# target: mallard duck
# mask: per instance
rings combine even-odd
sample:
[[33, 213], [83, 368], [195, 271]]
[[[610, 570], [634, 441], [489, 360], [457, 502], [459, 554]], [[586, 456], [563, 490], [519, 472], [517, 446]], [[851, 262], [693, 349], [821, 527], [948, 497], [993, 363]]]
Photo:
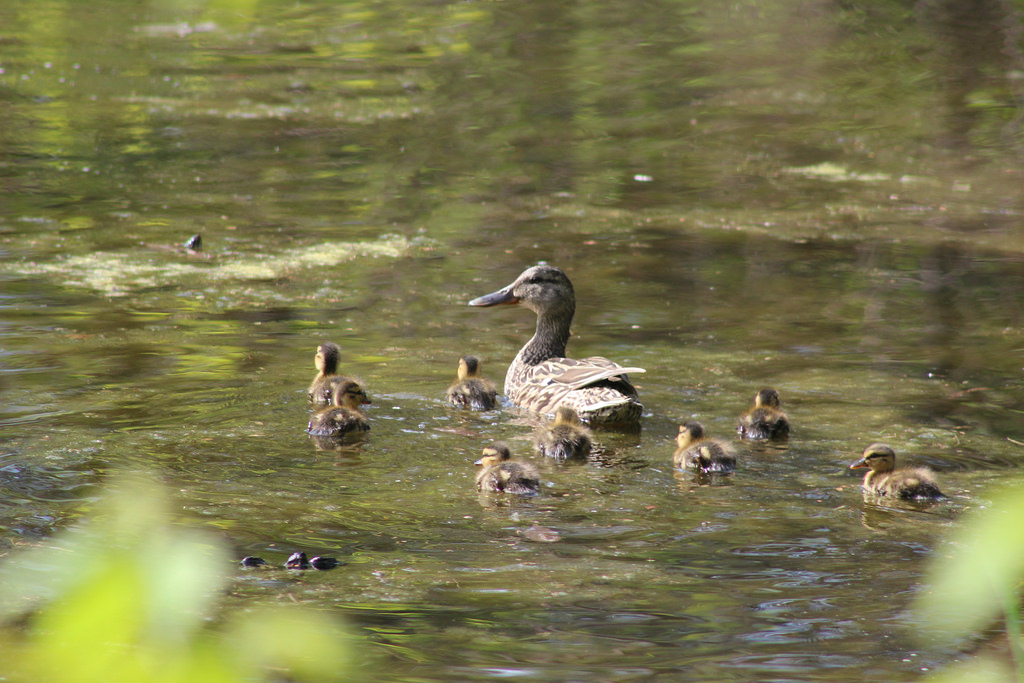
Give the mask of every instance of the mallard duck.
[[328, 405], [332, 403], [331, 382], [338, 377], [338, 369], [341, 352], [340, 348], [336, 343], [326, 342], [319, 345], [315, 357], [314, 364], [318, 372], [314, 378], [308, 390], [308, 399], [315, 404], [323, 404]]
[[703, 425], [698, 422], [688, 422], [680, 426], [676, 441], [677, 447], [673, 455], [673, 462], [676, 467], [682, 469], [695, 469], [702, 473], [729, 473], [735, 469], [736, 459], [728, 445], [720, 441], [706, 437]]
[[346, 378], [335, 378], [331, 385], [332, 399], [332, 407], [322, 409], [314, 414], [308, 424], [307, 431], [312, 436], [340, 436], [353, 432], [362, 432], [371, 429], [367, 419], [359, 410], [360, 405], [371, 403], [361, 385], [354, 380]]
[[511, 453], [509, 448], [504, 442], [497, 442], [484, 448], [481, 457], [475, 464], [482, 467], [475, 480], [478, 490], [530, 495], [539, 493], [539, 474], [535, 466], [529, 463], [510, 461]]
[[496, 404], [496, 391], [494, 385], [489, 381], [480, 376], [478, 359], [472, 355], [460, 357], [458, 366], [457, 377], [448, 388], [446, 398], [448, 403], [455, 406], [477, 410], [492, 410]]
[[862, 485], [866, 491], [874, 494], [907, 500], [938, 500], [946, 497], [939, 488], [934, 476], [930, 470], [924, 467], [909, 467], [895, 468], [895, 451], [885, 443], [873, 443], [864, 450], [861, 459], [850, 465], [850, 469], [870, 468], [864, 477]]
[[644, 372], [643, 368], [623, 367], [603, 357], [593, 357], [577, 360], [564, 357], [575, 309], [574, 289], [569, 279], [560, 269], [546, 265], [537, 265], [527, 269], [511, 284], [493, 293], [473, 299], [468, 305], [486, 307], [502, 304], [521, 304], [537, 314], [536, 333], [518, 353], [508, 369], [503, 390], [513, 404], [538, 413], [552, 414], [562, 403], [574, 408], [583, 421], [592, 425], [637, 425], [643, 408], [626, 372]]
[[539, 431], [536, 440], [537, 447], [541, 454], [562, 461], [569, 459], [585, 459], [590, 452], [592, 444], [590, 433], [582, 424], [578, 415], [574, 409], [566, 405], [558, 406], [554, 421], [550, 426]]
[[787, 416], [780, 408], [780, 394], [773, 388], [764, 388], [757, 392], [753, 408], [740, 415], [737, 431], [742, 438], [755, 439], [786, 439], [789, 435], [790, 427]]

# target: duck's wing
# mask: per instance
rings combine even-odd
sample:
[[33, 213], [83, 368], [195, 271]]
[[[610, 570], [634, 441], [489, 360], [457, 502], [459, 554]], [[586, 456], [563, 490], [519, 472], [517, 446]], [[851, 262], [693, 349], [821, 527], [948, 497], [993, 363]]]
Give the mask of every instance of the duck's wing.
[[527, 409], [544, 414], [552, 414], [563, 403], [574, 408], [585, 422], [596, 423], [636, 422], [643, 408], [637, 401], [637, 392], [628, 379], [626, 372], [645, 372], [642, 368], [624, 367], [603, 358], [595, 357], [578, 360], [563, 358], [553, 358], [532, 367], [513, 391], [506, 388], [513, 403]]
[[606, 358], [600, 357], [590, 357], [578, 360], [565, 358], [551, 359], [537, 366], [535, 370], [535, 376], [540, 376], [542, 369], [549, 375], [549, 381], [567, 385], [571, 389], [582, 388], [604, 380], [621, 381], [629, 382], [628, 373], [645, 373], [645, 369], [637, 367], [624, 367]]

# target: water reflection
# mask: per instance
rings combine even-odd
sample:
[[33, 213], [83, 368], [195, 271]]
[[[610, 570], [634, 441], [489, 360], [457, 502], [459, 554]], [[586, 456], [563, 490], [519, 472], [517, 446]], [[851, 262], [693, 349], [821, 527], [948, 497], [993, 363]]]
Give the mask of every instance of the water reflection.
[[[0, 423], [4, 428], [0, 517], [4, 547], [45, 538], [78, 514], [113, 463], [158, 470], [179, 495], [182, 518], [214, 528], [239, 552], [281, 563], [296, 548], [345, 557], [346, 567], [313, 577], [265, 580], [239, 571], [231, 599], [238, 610], [280, 594], [346, 615], [390, 680], [446, 680], [526, 673], [537, 680], [660, 678], [845, 680], [854, 665], [881, 679], [909, 678], [951, 655], [914, 652], [903, 636], [918, 626], [904, 610], [940, 537], [966, 507], [985, 504], [984, 488], [1021, 464], [1020, 301], [1024, 297], [1019, 166], [995, 131], [1016, 118], [1008, 75], [1019, 58], [997, 47], [1018, 30], [998, 3], [920, 3], [915, 24], [900, 3], [876, 2], [863, 12], [842, 5], [681, 3], [515, 3], [437, 5], [276, 3], [178, 17], [173, 7], [126, 14], [118, 3], [16, 2], [0, 63], [3, 299]], [[531, 451], [536, 421], [509, 408], [469, 413], [443, 404], [456, 357], [471, 350], [497, 378], [521, 346], [528, 323], [506, 311], [484, 322], [465, 302], [542, 259], [569, 271], [580, 299], [571, 352], [627, 359], [649, 371], [635, 378], [645, 406], [642, 432], [600, 435], [587, 463], [546, 463]], [[794, 433], [787, 444], [735, 442], [740, 462], [733, 476], [706, 481], [670, 467], [678, 422], [694, 418], [728, 440], [755, 390], [771, 385], [783, 392]], [[305, 434], [310, 350], [327, 337], [345, 350], [345, 371], [362, 377], [374, 400], [371, 432], [358, 444], [321, 443]], [[867, 443], [885, 438], [939, 471], [953, 501], [927, 510], [868, 501], [846, 467]], [[475, 493], [472, 464], [483, 445], [501, 439], [539, 466], [544, 487], [533, 500]], [[148, 247], [175, 244], [201, 230], [209, 261]], [[950, 118], [937, 117], [933, 83], [921, 73], [940, 73]], [[939, 137], [970, 157], [933, 148]]]
[[945, 141], [949, 146], [962, 150], [970, 150], [976, 139], [987, 138], [992, 142], [1020, 149], [1022, 116], [1018, 114], [1008, 121], [997, 112], [1006, 105], [998, 100], [1019, 100], [1021, 92], [1019, 83], [1015, 83], [1011, 74], [1023, 70], [1024, 58], [1019, 42], [1021, 32], [1020, 17], [1011, 4], [1002, 0], [919, 0], [915, 9], [925, 25], [934, 35], [932, 47], [940, 56], [942, 67], [938, 72], [939, 80], [945, 90], [947, 133]]

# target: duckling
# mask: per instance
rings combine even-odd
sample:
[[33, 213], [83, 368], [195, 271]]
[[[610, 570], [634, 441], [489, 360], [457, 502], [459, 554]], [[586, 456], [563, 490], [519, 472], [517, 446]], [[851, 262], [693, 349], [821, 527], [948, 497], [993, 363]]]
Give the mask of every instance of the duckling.
[[494, 385], [479, 374], [479, 360], [474, 356], [468, 355], [460, 358], [458, 366], [457, 377], [448, 388], [446, 398], [448, 403], [455, 406], [477, 410], [492, 410], [496, 404], [496, 391]]
[[541, 454], [562, 461], [569, 459], [586, 459], [591, 450], [592, 443], [590, 432], [582, 423], [577, 413], [571, 406], [561, 405], [557, 409], [554, 421], [548, 428], [540, 431], [537, 436], [536, 445]]
[[331, 388], [331, 381], [338, 376], [338, 368], [341, 352], [340, 347], [334, 342], [325, 342], [318, 346], [314, 363], [318, 373], [314, 378], [308, 390], [308, 399], [315, 404], [330, 405], [332, 401]]
[[526, 495], [533, 495], [539, 492], [539, 474], [535, 466], [529, 463], [510, 461], [511, 453], [509, 448], [504, 442], [497, 442], [483, 449], [481, 458], [475, 464], [483, 467], [476, 477], [477, 488], [482, 491], [505, 492]]
[[677, 448], [672, 456], [675, 467], [682, 469], [693, 468], [702, 473], [730, 473], [735, 469], [736, 459], [728, 445], [720, 441], [706, 437], [703, 425], [698, 422], [688, 422], [679, 426], [677, 438]]
[[870, 468], [863, 478], [863, 487], [865, 491], [879, 495], [908, 500], [938, 500], [946, 498], [939, 488], [934, 476], [929, 469], [922, 467], [903, 467], [895, 470], [895, 451], [885, 443], [873, 443], [864, 450], [861, 459], [850, 465], [850, 469]]
[[780, 408], [780, 397], [778, 391], [773, 388], [764, 388], [756, 393], [754, 406], [740, 416], [737, 431], [742, 438], [753, 439], [786, 439], [789, 435], [790, 427], [787, 416]]
[[543, 264], [528, 268], [512, 283], [497, 291], [471, 300], [469, 306], [488, 307], [498, 305], [522, 304], [537, 315], [535, 334], [520, 350], [509, 367], [504, 382], [504, 392], [515, 406], [546, 415], [551, 414], [563, 403], [572, 406], [586, 424], [637, 429], [644, 408], [627, 374], [645, 372], [643, 368], [621, 366], [606, 358], [597, 356], [581, 359], [565, 358], [566, 347], [575, 310], [575, 297], [572, 283], [561, 269]]
[[332, 407], [322, 409], [314, 414], [308, 424], [307, 431], [312, 436], [341, 436], [351, 432], [363, 432], [371, 429], [367, 419], [359, 410], [360, 405], [372, 403], [359, 383], [351, 379], [340, 377], [333, 380], [330, 389], [332, 396]]

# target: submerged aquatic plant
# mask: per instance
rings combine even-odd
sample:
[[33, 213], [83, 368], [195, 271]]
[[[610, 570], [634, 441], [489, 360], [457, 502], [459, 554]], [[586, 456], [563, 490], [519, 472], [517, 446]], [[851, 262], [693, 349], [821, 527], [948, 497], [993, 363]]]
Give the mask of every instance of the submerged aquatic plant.
[[345, 633], [322, 613], [298, 608], [270, 607], [224, 617], [217, 608], [233, 563], [216, 537], [173, 523], [163, 491], [150, 480], [120, 480], [84, 522], [62, 532], [40, 547], [10, 556], [0, 568], [0, 673], [5, 680], [73, 683], [93, 681], [225, 682], [269, 680], [337, 680], [347, 675], [348, 648]]

